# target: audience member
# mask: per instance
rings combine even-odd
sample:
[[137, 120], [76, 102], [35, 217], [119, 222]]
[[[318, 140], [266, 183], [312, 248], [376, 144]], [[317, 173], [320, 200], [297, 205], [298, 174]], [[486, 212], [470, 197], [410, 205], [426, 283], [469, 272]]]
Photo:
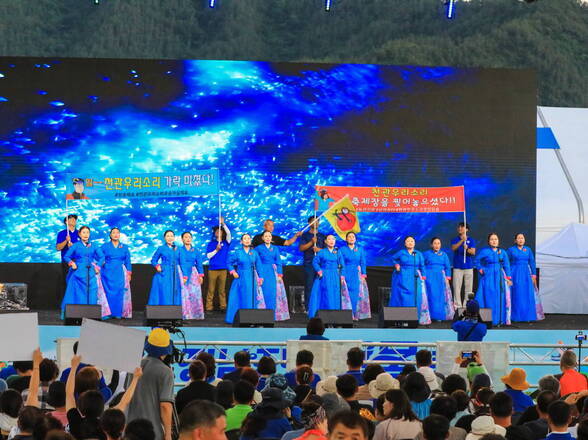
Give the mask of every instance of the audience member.
[[498, 435], [503, 438], [506, 434], [506, 429], [503, 427], [495, 423], [493, 418], [487, 415], [483, 415], [476, 418], [471, 423], [471, 429], [470, 433], [466, 435], [466, 440], [479, 440], [485, 436], [491, 434]]
[[18, 415], [23, 405], [22, 394], [15, 390], [9, 389], [0, 394], [0, 427], [1, 435], [8, 436], [12, 429], [17, 426], [18, 420]]
[[328, 426], [326, 412], [322, 406], [315, 402], [307, 402], [302, 405], [302, 423], [303, 427], [299, 430], [291, 431], [283, 435], [281, 440], [291, 440], [295, 439], [302, 440], [327, 440]]
[[324, 324], [321, 318], [317, 317], [309, 319], [306, 329], [308, 334], [300, 336], [299, 340], [330, 340], [324, 336], [325, 328]]
[[457, 341], [482, 341], [487, 332], [487, 326], [480, 319], [479, 313], [480, 309], [479, 303], [475, 299], [470, 299], [466, 304], [466, 309], [463, 317], [461, 317], [456, 313], [452, 324], [452, 328], [457, 334]]
[[354, 347], [347, 351], [347, 361], [348, 371], [344, 374], [348, 374], [354, 376], [357, 382], [358, 386], [365, 384], [361, 371], [365, 355], [365, 352], [358, 347]]
[[214, 386], [215, 386], [222, 380], [216, 377], [216, 362], [213, 355], [209, 353], [204, 351], [200, 351], [196, 357], [196, 360], [202, 361], [206, 366], [207, 373], [206, 374], [206, 382]]
[[253, 410], [251, 406], [255, 389], [249, 382], [242, 380], [235, 384], [233, 392], [235, 405], [233, 407], [226, 410], [226, 430], [229, 431], [240, 429], [243, 421], [249, 413]]
[[259, 378], [257, 389], [259, 391], [263, 390], [265, 386], [267, 379], [271, 376], [276, 373], [276, 365], [275, 361], [272, 357], [268, 356], [264, 356], [260, 358], [257, 367], [257, 371]]
[[454, 391], [458, 390], [467, 391], [467, 385], [466, 381], [463, 377], [458, 374], [449, 374], [442, 383], [441, 389], [444, 393], [449, 395], [453, 393]]
[[317, 383], [316, 387], [316, 391], [317, 395], [322, 396], [327, 393], [336, 393], [337, 391], [336, 384], [337, 376], [329, 376]]
[[163, 360], [173, 352], [173, 346], [168, 332], [160, 328], [154, 328], [149, 335], [145, 347], [147, 355], [141, 362], [144, 378], [139, 382], [136, 392], [136, 398], [131, 401], [127, 415], [129, 421], [142, 418], [152, 421], [156, 440], [170, 439], [171, 432], [174, 396], [174, 375], [172, 370]]
[[216, 389], [216, 403], [222, 406], [226, 410], [232, 407], [234, 402], [234, 383], [229, 380], [222, 380], [217, 384]]
[[[40, 409], [45, 410], [50, 410], [54, 409], [48, 402], [48, 388], [57, 378], [59, 374], [59, 369], [55, 361], [45, 358], [41, 360], [38, 366], [39, 370], [40, 384], [38, 388], [38, 400]], [[27, 400], [29, 389], [22, 390], [23, 399]]]
[[568, 427], [572, 419], [571, 409], [570, 405], [563, 401], [559, 400], [551, 403], [548, 408], [548, 417], [547, 419], [550, 433], [547, 435], [546, 440], [571, 440], [572, 436], [568, 431]]
[[175, 400], [176, 409], [179, 415], [183, 410], [191, 401], [198, 400], [207, 400], [213, 402], [216, 400], [216, 388], [212, 385], [206, 382], [206, 377], [207, 371], [206, 366], [201, 360], [195, 360], [190, 363], [189, 369], [190, 383], [185, 387], [178, 391]]
[[397, 440], [414, 438], [422, 431], [422, 425], [414, 411], [407, 395], [403, 390], [390, 390], [385, 393], [385, 399], [383, 403], [383, 410], [385, 419], [376, 426], [375, 432], [373, 440]]
[[349, 404], [340, 396], [335, 392], [333, 393], [326, 393], [321, 396], [322, 401], [322, 405], [329, 419], [335, 414], [340, 411], [350, 411]]
[[[295, 362], [296, 368], [284, 374], [286, 378], [290, 387], [296, 387], [296, 369], [301, 366], [307, 366], [311, 368], [313, 367], [314, 355], [311, 351], [307, 350], [301, 350], [297, 353]], [[315, 389], [317, 384], [321, 379], [321, 378], [318, 374], [314, 374], [313, 381], [311, 384], [311, 388]]]
[[538, 415], [537, 419], [522, 424], [532, 432], [534, 440], [544, 439], [547, 435], [548, 431], [548, 424], [547, 420], [548, 416], [548, 408], [551, 403], [557, 400], [557, 395], [552, 391], [542, 391], [537, 398], [537, 404], [535, 408]]
[[588, 440], [588, 419], [585, 419], [580, 422], [577, 426], [577, 440]]
[[329, 440], [345, 440], [349, 439], [356, 440], [368, 440], [369, 431], [368, 428], [367, 421], [358, 414], [352, 411], [340, 411], [330, 418], [329, 419], [328, 424]]
[[386, 418], [384, 410], [385, 394], [387, 393], [383, 393], [376, 399], [375, 400], [374, 407], [376, 422], [380, 422]]
[[[432, 414], [424, 419], [422, 423], [422, 435], [425, 440], [444, 440], [451, 437], [449, 426], [449, 420], [445, 417], [436, 414]], [[465, 439], [465, 433], [464, 436]]]
[[421, 367], [416, 370], [424, 377], [427, 384], [432, 392], [439, 390], [439, 386], [438, 379], [433, 369], [429, 367]]
[[65, 426], [67, 425], [67, 412], [65, 406], [65, 402], [66, 398], [65, 393], [65, 384], [59, 381], [55, 381], [48, 387], [47, 402], [54, 410], [48, 413], [54, 417], [58, 420]]
[[406, 393], [415, 413], [420, 420], [424, 420], [430, 413], [430, 408], [432, 401], [430, 397], [431, 396], [431, 392], [427, 383], [423, 375], [415, 371], [407, 376], [402, 388]]
[[470, 396], [474, 399], [479, 389], [484, 388], [492, 388], [492, 384], [491, 379], [488, 374], [483, 373], [479, 373], [474, 376], [471, 382], [470, 390]]
[[152, 421], [142, 418], [138, 418], [128, 422], [125, 428], [124, 440], [156, 440], [156, 435]]
[[17, 373], [8, 377], [6, 380], [8, 387], [21, 393], [29, 387], [30, 377], [32, 373], [33, 363], [32, 361], [13, 361], [13, 367]]
[[100, 418], [100, 426], [102, 430], [105, 434], [107, 440], [120, 440], [122, 436], [125, 426], [126, 420], [125, 415], [120, 409], [110, 408], [105, 410]]
[[375, 380], [370, 381], [368, 385], [369, 389], [369, 393], [372, 399], [377, 399], [379, 396], [392, 389], [400, 389], [400, 385], [398, 381], [392, 377], [389, 373], [384, 372], [377, 375]]
[[497, 434], [486, 434], [479, 439], [481, 440], [505, 440], [505, 437], [501, 435]]
[[[430, 414], [433, 415], [433, 414], [444, 417], [447, 421], [448, 424], [454, 419], [457, 412], [457, 404], [454, 398], [450, 396], [442, 395], [433, 399], [430, 410]], [[467, 432], [460, 427], [450, 426], [448, 429], [448, 440], [464, 440], [466, 436]]]
[[76, 440], [72, 435], [62, 430], [59, 430], [55, 429], [57, 430], [52, 430], [48, 432], [44, 439], [45, 440]]
[[225, 440], [226, 421], [224, 409], [214, 402], [202, 400], [195, 400], [187, 405], [179, 417], [179, 440]]
[[491, 388], [481, 388], [477, 393], [475, 399], [473, 399], [473, 412], [476, 416], [483, 415], [490, 415], [490, 402], [493, 397], [495, 393]]
[[262, 402], [255, 407], [254, 411], [248, 414], [242, 425], [241, 432], [241, 440], [253, 440], [259, 438], [281, 438], [283, 434], [293, 429], [288, 419], [290, 413], [289, 406], [291, 402], [285, 399], [281, 390], [273, 387], [263, 391], [262, 396]]
[[513, 400], [513, 409], [515, 413], [521, 413], [529, 407], [533, 405], [533, 400], [526, 394], [522, 391], [529, 389], [529, 385], [526, 379], [526, 373], [523, 369], [515, 368], [507, 375], [502, 377], [501, 380], [506, 386], [506, 390], [504, 392], [508, 394]]
[[358, 402], [356, 398], [356, 394], [358, 389], [358, 385], [356, 380], [354, 376], [350, 374], [345, 374], [338, 377], [335, 382], [336, 386], [337, 393], [348, 403], [351, 410], [360, 413], [361, 409], [366, 409], [373, 412], [371, 405], [363, 405]]
[[[17, 424], [18, 428], [18, 434], [11, 436], [11, 440], [34, 440], [43, 439], [48, 430], [44, 423], [45, 422], [43, 412], [38, 408], [31, 406], [24, 406], [21, 410], [18, 416], [18, 420]], [[77, 438], [77, 440], [82, 440], [81, 438]]]
[[357, 396], [357, 400], [368, 400], [372, 398], [372, 397], [369, 391], [369, 383], [376, 379], [378, 375], [385, 372], [383, 368], [380, 364], [370, 363], [366, 365], [362, 374], [364, 385], [359, 386]]
[[222, 380], [229, 380], [234, 383], [238, 382], [241, 378], [241, 374], [240, 370], [245, 367], [250, 367], [250, 354], [246, 351], [242, 350], [234, 353], [234, 369], [231, 371], [223, 375]]
[[284, 375], [278, 374], [274, 374], [276, 375], [271, 376], [267, 382], [264, 391], [266, 391], [270, 388], [276, 388], [282, 391], [284, 399], [285, 399], [291, 402], [295, 400], [296, 396], [295, 392], [290, 388], [286, 379]]
[[465, 391], [461, 390], [457, 390], [450, 394], [456, 400], [457, 411], [454, 417], [450, 422], [450, 426], [455, 426], [456, 422], [463, 416], [471, 414], [469, 410], [470, 399], [468, 395]]
[[297, 385], [293, 388], [296, 395], [294, 402], [295, 405], [299, 405], [303, 402], [309, 399], [310, 396], [314, 394], [314, 390], [310, 384], [313, 382], [313, 378], [314, 374], [311, 368], [307, 366], [299, 366], [296, 371], [296, 379]]
[[405, 379], [410, 373], [415, 372], [416, 372], [416, 368], [414, 365], [408, 364], [409, 365], [404, 365], [400, 373], [396, 377], [402, 387], [402, 385]]
[[422, 368], [430, 368], [434, 372], [438, 379], [438, 383], [441, 383], [445, 377], [441, 374], [432, 369], [433, 362], [432, 357], [432, 352], [426, 349], [422, 349], [416, 352], [415, 358], [416, 366], [417, 371]]
[[494, 420], [495, 424], [499, 425], [506, 429], [505, 437], [509, 440], [531, 440], [533, 436], [528, 428], [521, 426], [512, 425], [513, 405], [512, 397], [505, 392], [499, 392], [494, 395], [490, 401], [490, 409], [491, 415]]
[[576, 371], [577, 365], [577, 358], [574, 352], [569, 349], [562, 354], [560, 361], [560, 367], [562, 374], [559, 379], [560, 387], [560, 395], [565, 396], [571, 393], [583, 391], [588, 389], [588, 377]]
[[[107, 385], [104, 378], [103, 374], [99, 374], [99, 381], [98, 388], [104, 398], [105, 402], [109, 400], [112, 396], [112, 391]], [[70, 366], [62, 371], [59, 381], [65, 384], [69, 376], [71, 370]], [[76, 374], [82, 369], [91, 365], [83, 363], [80, 363], [76, 372]], [[73, 345], [73, 355], [77, 354], [78, 346], [78, 340]]]

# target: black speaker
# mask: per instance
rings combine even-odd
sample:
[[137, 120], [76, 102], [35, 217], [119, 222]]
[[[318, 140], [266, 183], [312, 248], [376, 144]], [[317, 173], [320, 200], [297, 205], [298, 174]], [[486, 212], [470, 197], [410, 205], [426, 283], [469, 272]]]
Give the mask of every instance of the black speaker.
[[[492, 318], [492, 309], [490, 308], [480, 308], [480, 312], [479, 313], [481, 318], [481, 322], [482, 322], [486, 325], [488, 329], [491, 329], [493, 325]], [[459, 317], [464, 315], [465, 311], [465, 307], [461, 307], [456, 310], [456, 311], [454, 315], [454, 319], [456, 319], [456, 315], [457, 315], [457, 319], [459, 319]]]
[[146, 305], [145, 314], [146, 322], [148, 326], [181, 326], [183, 317], [182, 314], [182, 307], [177, 305]]
[[353, 318], [351, 310], [326, 310], [324, 309], [317, 312], [317, 317], [321, 319], [326, 327], [353, 328]]
[[239, 309], [236, 314], [233, 323], [233, 327], [274, 327], [274, 309]]
[[417, 307], [383, 307], [379, 315], [379, 328], [387, 328], [391, 327], [396, 328], [418, 328]]
[[90, 319], [101, 320], [102, 318], [102, 309], [100, 305], [72, 304], [65, 304], [65, 325], [80, 325], [82, 321], [82, 318], [86, 318]]

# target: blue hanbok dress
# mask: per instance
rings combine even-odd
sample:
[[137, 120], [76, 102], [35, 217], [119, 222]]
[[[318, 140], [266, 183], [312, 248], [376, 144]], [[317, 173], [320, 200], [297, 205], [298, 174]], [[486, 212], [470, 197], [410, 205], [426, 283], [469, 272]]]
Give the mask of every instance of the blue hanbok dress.
[[[78, 241], [70, 247], [64, 256], [64, 260], [70, 267], [66, 279], [66, 291], [61, 306], [63, 316], [66, 304], [96, 304], [103, 305], [105, 298], [99, 298], [98, 287], [98, 283], [96, 271], [104, 262], [104, 257], [99, 247], [95, 246], [91, 243], [84, 244], [82, 241]], [[107, 316], [110, 313], [105, 313], [103, 306], [103, 316]], [[77, 268], [72, 268], [72, 262], [76, 264]]]
[[475, 266], [478, 271], [479, 276], [478, 287], [475, 297], [481, 308], [488, 308], [492, 309], [493, 324], [505, 324], [509, 325], [511, 321], [511, 306], [510, 289], [506, 281], [510, 276], [510, 264], [507, 251], [501, 248], [495, 249], [488, 247], [482, 249], [477, 253]]
[[[367, 283], [364, 278], [366, 275], [366, 254], [364, 249], [355, 245], [352, 249], [350, 246], [344, 246], [339, 250], [342, 267], [342, 274], [344, 278], [342, 282], [342, 292], [345, 304], [348, 298], [354, 319], [365, 319], [371, 317], [369, 294]], [[347, 308], [346, 303], [342, 308]]]
[[532, 276], [536, 276], [536, 268], [534, 256], [532, 251], [529, 247], [523, 246], [521, 250], [518, 246], [513, 246], [507, 250], [509, 257], [512, 277], [511, 296], [511, 317], [512, 321], [533, 321], [544, 318], [542, 306], [536, 289], [533, 283]]
[[397, 252], [392, 258], [393, 265], [400, 264], [400, 271], [393, 269], [391, 293], [389, 303], [390, 307], [417, 307], [417, 316], [420, 324], [427, 324], [431, 323], [425, 285], [422, 279], [426, 274], [423, 254], [415, 249], [411, 255], [405, 248]]
[[130, 252], [128, 246], [120, 243], [115, 247], [111, 241], [101, 246], [101, 251], [104, 256], [104, 264], [101, 271], [100, 281], [110, 308], [111, 316], [117, 318], [131, 318], [132, 314], [131, 291], [130, 293], [129, 275], [132, 271]]
[[169, 246], [166, 244], [159, 247], [154, 254], [151, 260], [151, 264], [155, 267], [159, 266], [162, 272], [156, 272], [153, 277], [151, 289], [147, 305], [181, 305], [181, 281], [178, 268], [178, 250], [174, 247]]
[[264, 243], [254, 248], [259, 255], [260, 263], [257, 269], [259, 275], [263, 280], [262, 288], [266, 309], [274, 309], [275, 321], [282, 321], [290, 318], [289, 314], [287, 297], [284, 284], [282, 278], [277, 276], [283, 274], [283, 269], [281, 261], [279, 247], [272, 244], [268, 245]]
[[444, 251], [440, 250], [437, 252], [429, 250], [423, 253], [425, 268], [427, 274], [425, 283], [428, 303], [431, 319], [436, 320], [447, 320], [453, 318], [454, 311], [452, 294], [447, 277], [451, 277], [451, 267], [449, 257]]
[[179, 248], [178, 255], [178, 259], [181, 281], [181, 294], [182, 314], [184, 319], [204, 319], [204, 313], [202, 296], [201, 281], [204, 276], [204, 271], [202, 263], [202, 257], [198, 251], [191, 245], [188, 249], [184, 244]]
[[258, 276], [257, 269], [261, 264], [260, 258], [256, 250], [250, 248], [247, 252], [242, 247], [232, 252], [229, 257], [229, 265], [231, 273], [236, 272], [240, 278], [234, 278], [230, 288], [227, 308], [225, 320], [228, 323], [232, 323], [236, 314], [239, 309], [250, 309], [254, 308], [261, 309], [266, 309], [262, 288], [258, 284]]
[[312, 264], [314, 269], [317, 273], [322, 271], [322, 277], [316, 276], [310, 295], [308, 310], [309, 317], [314, 317], [318, 310], [327, 309], [335, 309], [339, 310], [343, 308], [341, 293], [341, 284], [339, 268], [341, 261], [340, 254], [337, 249], [330, 250], [327, 248], [320, 250], [314, 258]]

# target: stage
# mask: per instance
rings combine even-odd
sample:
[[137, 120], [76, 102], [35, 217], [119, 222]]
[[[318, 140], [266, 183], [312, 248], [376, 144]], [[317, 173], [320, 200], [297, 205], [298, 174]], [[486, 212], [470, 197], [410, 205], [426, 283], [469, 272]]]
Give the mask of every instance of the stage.
[[[517, 322], [510, 326], [494, 328], [499, 331], [532, 330], [575, 330], [584, 329], [588, 323], [588, 315], [574, 315], [552, 314], [546, 316], [545, 320], [533, 322]], [[184, 321], [184, 327], [232, 327], [224, 322], [224, 313], [218, 312], [207, 313], [206, 319]], [[39, 314], [39, 325], [65, 325], [60, 316], [60, 310], [30, 310]], [[307, 320], [307, 315], [302, 313], [293, 313], [290, 320], [275, 323], [275, 328], [305, 328]], [[109, 320], [108, 322], [121, 325], [141, 327], [145, 325], [145, 315], [143, 311], [134, 311], [132, 319], [116, 320]], [[378, 328], [378, 315], [374, 314], [372, 318], [355, 322], [354, 329], [371, 329]], [[418, 329], [451, 329], [451, 321], [435, 322], [426, 326], [420, 325]], [[395, 331], [403, 331], [403, 329], [395, 329]], [[407, 334], [412, 330], [406, 329]], [[344, 328], [338, 331], [345, 331]]]

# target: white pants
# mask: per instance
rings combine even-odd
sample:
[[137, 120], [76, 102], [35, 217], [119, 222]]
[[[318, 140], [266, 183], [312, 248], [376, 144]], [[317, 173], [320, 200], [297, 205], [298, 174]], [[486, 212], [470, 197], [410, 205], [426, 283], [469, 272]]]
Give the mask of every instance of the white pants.
[[[473, 269], [463, 269], [453, 268], [453, 276], [452, 281], [453, 287], [454, 307], [463, 307], [468, 299], [468, 295], [473, 294]], [[461, 294], [462, 284], [465, 284], [465, 296], [463, 300]]]

